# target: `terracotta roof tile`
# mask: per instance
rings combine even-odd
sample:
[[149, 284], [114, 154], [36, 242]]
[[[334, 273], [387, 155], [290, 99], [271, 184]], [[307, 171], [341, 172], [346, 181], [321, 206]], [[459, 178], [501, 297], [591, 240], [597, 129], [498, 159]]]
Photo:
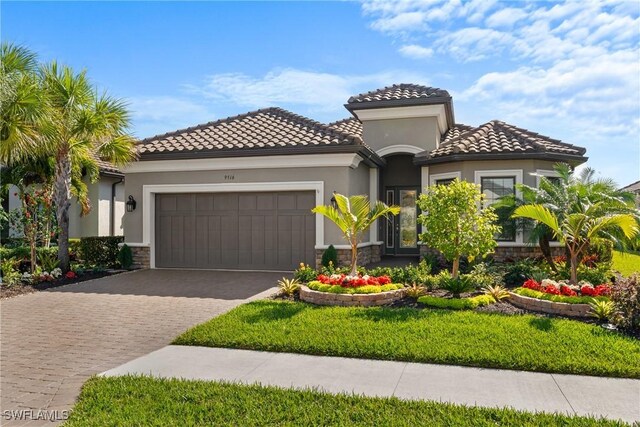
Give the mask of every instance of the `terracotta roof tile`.
[[464, 125], [457, 125], [445, 134], [439, 147], [432, 151], [423, 153], [420, 157], [435, 158], [453, 155], [470, 154], [537, 153], [552, 153], [576, 156], [583, 156], [587, 149], [562, 142], [562, 141], [538, 134], [500, 121], [495, 120], [475, 128]]
[[408, 100], [432, 98], [449, 98], [450, 96], [446, 90], [414, 84], [394, 84], [394, 85], [357, 95], [350, 97], [347, 104], [387, 101]]
[[142, 155], [155, 153], [192, 151], [197, 152], [219, 152], [238, 149], [255, 150], [274, 148], [343, 145], [362, 145], [361, 139], [343, 131], [276, 107], [259, 110], [148, 138], [140, 141], [137, 146], [138, 153]]
[[362, 135], [363, 129], [361, 121], [355, 118], [351, 117], [345, 119], [328, 124], [329, 127], [333, 128], [348, 134], [362, 141], [363, 141]]

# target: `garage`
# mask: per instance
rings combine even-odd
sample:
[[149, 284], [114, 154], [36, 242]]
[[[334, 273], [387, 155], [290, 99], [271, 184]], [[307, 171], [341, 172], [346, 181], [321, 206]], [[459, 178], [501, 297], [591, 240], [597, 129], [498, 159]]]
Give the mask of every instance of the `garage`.
[[155, 266], [161, 268], [238, 269], [257, 270], [291, 270], [296, 268], [300, 262], [315, 264], [315, 218], [311, 210], [315, 205], [315, 194], [311, 191], [284, 191], [276, 192], [155, 194]]

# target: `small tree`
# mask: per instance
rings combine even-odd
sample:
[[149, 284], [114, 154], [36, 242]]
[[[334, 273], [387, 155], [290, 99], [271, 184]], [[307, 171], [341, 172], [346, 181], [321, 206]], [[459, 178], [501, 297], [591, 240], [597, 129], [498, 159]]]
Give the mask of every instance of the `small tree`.
[[448, 185], [434, 185], [427, 188], [425, 193], [421, 194], [417, 203], [422, 212], [418, 219], [423, 228], [420, 238], [422, 243], [441, 252], [445, 258], [453, 264], [451, 273], [453, 278], [458, 278], [460, 257], [465, 256], [472, 260], [477, 257], [484, 257], [493, 251], [497, 244], [494, 235], [500, 232], [501, 227], [496, 224], [497, 216], [491, 207], [481, 207], [485, 197], [478, 185], [456, 179]]
[[315, 207], [312, 212], [323, 215], [335, 223], [342, 232], [345, 238], [349, 243], [351, 247], [351, 260], [350, 275], [357, 275], [357, 246], [360, 240], [360, 236], [380, 217], [387, 217], [390, 215], [397, 215], [400, 211], [400, 206], [389, 206], [377, 200], [371, 207], [368, 197], [363, 195], [356, 195], [348, 197], [334, 192], [337, 208], [329, 205], [320, 205]]
[[555, 236], [569, 251], [571, 272], [570, 283], [575, 285], [578, 283], [577, 272], [579, 257], [590, 244], [596, 244], [607, 240], [616, 243], [621, 239], [632, 240], [639, 234], [638, 223], [632, 214], [603, 214], [602, 206], [606, 202], [600, 202], [593, 204], [586, 202], [580, 208], [579, 212], [569, 214], [561, 219], [546, 207], [539, 204], [526, 205], [518, 207], [515, 211], [513, 218], [528, 218], [545, 225], [551, 229]]

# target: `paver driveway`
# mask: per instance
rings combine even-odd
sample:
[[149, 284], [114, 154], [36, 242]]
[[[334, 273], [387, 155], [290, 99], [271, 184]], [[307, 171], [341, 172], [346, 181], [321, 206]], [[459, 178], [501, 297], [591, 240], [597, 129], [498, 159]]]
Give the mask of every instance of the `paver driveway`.
[[[72, 406], [82, 384], [92, 375], [106, 370], [165, 346], [177, 335], [189, 327], [226, 311], [247, 300], [267, 296], [282, 273], [222, 272], [213, 271], [145, 270], [113, 276], [0, 301], [0, 425], [19, 425], [25, 422], [7, 422], [7, 411], [25, 409], [57, 411], [68, 410]], [[48, 421], [37, 424], [52, 425]]]

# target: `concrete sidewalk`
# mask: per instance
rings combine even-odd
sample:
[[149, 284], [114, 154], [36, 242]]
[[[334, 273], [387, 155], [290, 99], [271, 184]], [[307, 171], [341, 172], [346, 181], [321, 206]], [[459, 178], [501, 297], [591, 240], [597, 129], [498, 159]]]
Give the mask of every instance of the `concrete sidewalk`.
[[519, 410], [552, 412], [600, 416], [632, 422], [640, 422], [640, 380], [538, 373], [441, 365], [315, 356], [230, 349], [186, 346], [168, 346], [103, 373], [104, 377], [132, 374], [149, 375], [157, 377], [226, 381], [278, 386], [288, 388], [318, 388], [331, 393], [354, 393], [368, 396], [395, 397], [404, 399], [445, 401], [460, 404], [493, 407], [512, 407]]

